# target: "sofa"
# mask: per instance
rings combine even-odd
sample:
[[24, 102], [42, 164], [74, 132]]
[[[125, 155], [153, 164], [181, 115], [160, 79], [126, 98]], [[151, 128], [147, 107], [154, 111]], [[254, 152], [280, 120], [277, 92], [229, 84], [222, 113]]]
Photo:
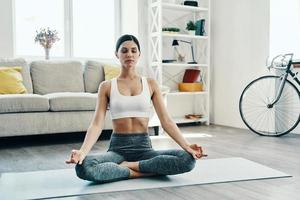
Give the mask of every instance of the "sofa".
[[[97, 100], [97, 93], [99, 84], [106, 78], [103, 69], [104, 63], [90, 60], [83, 63], [79, 61], [72, 60], [64, 61], [33, 61], [29, 63], [21, 58], [16, 59], [0, 59], [0, 67], [9, 67], [22, 66], [21, 74], [23, 79], [23, 84], [28, 92], [21, 94], [0, 94], [0, 137], [47, 134], [74, 132], [85, 132], [87, 129], [93, 117]], [[149, 126], [155, 128], [155, 134], [158, 134], [159, 121], [152, 108]], [[106, 115], [103, 130], [112, 130], [112, 125], [108, 108]]]

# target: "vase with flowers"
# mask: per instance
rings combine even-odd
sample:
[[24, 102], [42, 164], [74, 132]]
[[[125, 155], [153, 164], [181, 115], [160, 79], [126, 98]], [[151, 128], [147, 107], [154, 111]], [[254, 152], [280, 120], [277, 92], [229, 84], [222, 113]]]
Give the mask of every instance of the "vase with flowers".
[[48, 27], [47, 29], [43, 28], [42, 28], [38, 31], [36, 31], [35, 42], [38, 43], [44, 48], [45, 52], [45, 59], [48, 60], [49, 58], [49, 54], [50, 50], [54, 43], [60, 40], [60, 38], [58, 36], [58, 32], [56, 30], [52, 30]]

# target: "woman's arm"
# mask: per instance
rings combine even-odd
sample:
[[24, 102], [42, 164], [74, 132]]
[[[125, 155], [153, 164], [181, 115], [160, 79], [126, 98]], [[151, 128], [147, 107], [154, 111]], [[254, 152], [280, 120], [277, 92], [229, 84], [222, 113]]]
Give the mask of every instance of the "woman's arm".
[[202, 153], [202, 148], [199, 146], [195, 144], [191, 144], [184, 138], [175, 122], [171, 119], [166, 109], [161, 92], [158, 85], [155, 80], [150, 80], [150, 83], [152, 91], [152, 101], [156, 112], [159, 118], [162, 125], [162, 127], [175, 142], [180, 145], [183, 149], [192, 154], [195, 158], [199, 158], [203, 156], [207, 156]]
[[101, 134], [105, 118], [107, 106], [108, 104], [108, 99], [107, 92], [109, 87], [108, 86], [108, 82], [102, 82], [99, 87], [97, 102], [95, 112], [91, 123], [88, 129], [83, 143], [80, 149], [86, 156], [96, 142]]
[[108, 103], [108, 97], [109, 85], [107, 81], [101, 83], [99, 87], [98, 94], [97, 102], [95, 112], [91, 123], [88, 129], [83, 143], [80, 149], [81, 150], [72, 150], [72, 153], [70, 159], [65, 162], [70, 163], [81, 163], [98, 139], [102, 131], [103, 126], [105, 118], [106, 111]]
[[184, 138], [180, 132], [179, 128], [177, 126], [172, 120], [169, 115], [166, 109], [161, 92], [158, 85], [155, 80], [150, 80], [150, 84], [152, 89], [152, 101], [156, 112], [159, 118], [162, 125], [162, 127], [168, 134], [173, 139], [184, 149], [188, 146], [191, 144]]

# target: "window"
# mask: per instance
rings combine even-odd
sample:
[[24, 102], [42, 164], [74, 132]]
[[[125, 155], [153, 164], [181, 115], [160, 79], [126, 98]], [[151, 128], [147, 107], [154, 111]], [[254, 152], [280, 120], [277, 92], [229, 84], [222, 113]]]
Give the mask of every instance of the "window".
[[41, 28], [48, 28], [57, 30], [60, 40], [54, 44], [50, 51], [50, 57], [82, 57], [95, 58], [110, 59], [114, 57], [114, 45], [117, 32], [118, 24], [119, 12], [118, 1], [92, 0], [15, 0], [15, 52], [17, 56], [44, 56], [44, 49], [38, 44], [33, 41], [37, 30]]
[[115, 17], [110, 13], [114, 13], [114, 1], [105, 1], [105, 6], [102, 0], [74, 0], [73, 3], [73, 55], [76, 57], [99, 57], [99, 55], [105, 58], [111, 58], [114, 56], [115, 30]]
[[300, 0], [293, 0], [279, 1], [271, 0], [270, 3], [270, 53], [271, 57], [280, 54], [290, 53], [294, 53], [294, 59], [300, 59], [300, 48], [299, 50], [300, 43], [300, 39], [299, 35], [300, 29]]
[[38, 44], [34, 42], [34, 38], [36, 34], [36, 30], [38, 30], [43, 27], [47, 28], [56, 29], [58, 32], [61, 40], [52, 47], [51, 52], [51, 56], [64, 56], [64, 2], [60, 0], [15, 0], [15, 33], [16, 55], [29, 56], [43, 56], [44, 52], [43, 48]]

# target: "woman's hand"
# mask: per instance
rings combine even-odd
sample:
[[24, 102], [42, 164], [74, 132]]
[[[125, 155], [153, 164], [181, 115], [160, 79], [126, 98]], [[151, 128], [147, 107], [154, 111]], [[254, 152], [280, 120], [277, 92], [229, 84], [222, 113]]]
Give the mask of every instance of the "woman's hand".
[[82, 160], [83, 161], [85, 157], [84, 153], [80, 150], [72, 150], [71, 155], [69, 159], [69, 160], [64, 161], [68, 164], [82, 164]]
[[192, 144], [188, 146], [185, 150], [189, 153], [196, 159], [198, 159], [202, 157], [207, 157], [207, 155], [203, 153], [202, 147], [197, 145], [198, 144]]

